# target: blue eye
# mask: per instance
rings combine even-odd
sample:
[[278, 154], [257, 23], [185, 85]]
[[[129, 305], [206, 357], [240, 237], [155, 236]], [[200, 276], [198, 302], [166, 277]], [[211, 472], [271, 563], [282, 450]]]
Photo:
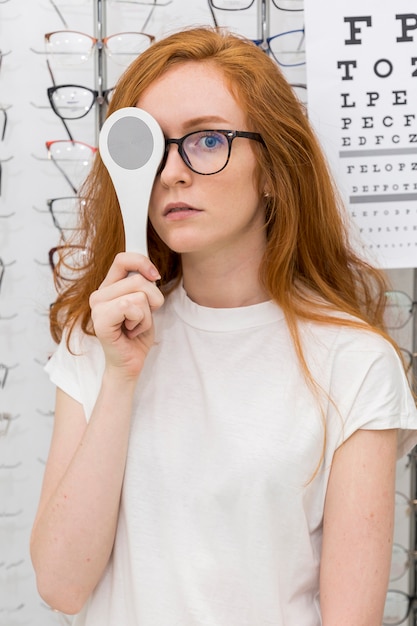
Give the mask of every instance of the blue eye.
[[210, 135], [202, 137], [201, 142], [203, 145], [203, 147], [210, 148], [208, 149], [217, 147], [218, 144], [221, 143], [222, 136], [214, 135]]
[[227, 146], [227, 140], [225, 136], [221, 133], [214, 131], [199, 131], [191, 135], [189, 139], [192, 144], [192, 149], [196, 150], [209, 151], [211, 152], [217, 149], [221, 149]]

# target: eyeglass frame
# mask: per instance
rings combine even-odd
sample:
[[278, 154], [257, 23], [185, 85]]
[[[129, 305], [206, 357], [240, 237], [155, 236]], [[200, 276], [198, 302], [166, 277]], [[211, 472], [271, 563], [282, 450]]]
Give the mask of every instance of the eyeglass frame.
[[[81, 85], [71, 84], [65, 84], [57, 85], [53, 71], [48, 58], [46, 61], [47, 68], [52, 81], [52, 86], [46, 89], [49, 102], [53, 112], [60, 118], [70, 140], [74, 140], [69, 128], [65, 121], [67, 119], [81, 119], [89, 113], [96, 103], [101, 108], [104, 104], [109, 105], [108, 94], [116, 88], [113, 87], [98, 91]], [[76, 117], [66, 117], [62, 115], [54, 105], [53, 95], [58, 89], [72, 87], [83, 89], [90, 92], [93, 97], [91, 104], [87, 111], [81, 115]]]
[[[58, 30], [52, 31], [44, 34], [44, 40], [47, 45], [51, 36], [60, 33], [70, 33], [82, 35], [91, 40], [91, 47], [89, 48], [88, 57], [96, 47], [99, 50], [103, 50], [110, 56], [107, 45], [108, 40], [116, 36], [133, 34], [138, 35], [142, 35], [149, 39], [149, 46], [155, 41], [156, 37], [148, 33], [132, 31], [127, 31], [115, 33], [102, 38], [98, 38], [78, 30], [68, 29], [62, 29]], [[60, 53], [48, 51], [41, 51], [30, 48], [30, 50], [36, 54], [45, 54], [52, 57]], [[123, 54], [132, 54], [127, 52]], [[74, 55], [77, 53], [69, 53]]]
[[397, 622], [382, 622], [382, 626], [399, 626], [405, 622], [408, 618], [413, 607], [413, 605], [417, 600], [417, 595], [415, 594], [411, 595], [401, 590], [387, 589], [387, 597], [389, 593], [399, 595], [403, 597], [407, 598], [408, 604], [407, 611], [405, 617], [401, 621]]
[[[61, 280], [69, 282], [73, 282], [77, 278], [71, 278], [63, 276], [59, 273], [58, 268], [58, 264], [54, 263], [53, 257], [55, 253], [61, 254], [60, 253], [61, 250], [65, 250], [77, 249], [83, 251], [87, 254], [88, 248], [82, 245], [74, 244], [66, 244], [55, 246], [49, 249], [48, 253], [48, 257], [49, 265], [53, 273], [57, 280]], [[62, 257], [60, 255], [60, 262], [66, 263], [62, 261]], [[77, 268], [80, 269], [85, 269], [83, 268]], [[73, 267], [69, 269], [74, 269]], [[77, 271], [77, 269], [74, 270]]]
[[[178, 145], [178, 152], [185, 165], [192, 171], [197, 174], [205, 176], [217, 174], [218, 173], [225, 169], [230, 159], [232, 147], [232, 143], [235, 138], [245, 138], [257, 141], [265, 147], [265, 142], [260, 134], [255, 132], [219, 129], [202, 129], [185, 134], [182, 138], [165, 138], [165, 151], [158, 172], [159, 175], [165, 167], [169, 151], [169, 145], [174, 144]], [[222, 134], [227, 139], [228, 145], [228, 152], [225, 164], [219, 169], [213, 172], [207, 173], [200, 172], [193, 168], [183, 147], [184, 141], [189, 137], [195, 134], [202, 133], [211, 133], [209, 132]]]
[[[108, 94], [114, 90], [114, 87], [105, 89], [100, 92], [99, 91], [85, 86], [74, 84], [62, 84], [60, 85], [55, 85], [47, 88], [47, 93], [50, 104], [53, 111], [61, 120], [76, 119], [80, 119], [86, 116], [91, 110], [96, 103], [101, 105], [105, 103], [108, 104]], [[79, 88], [89, 92], [92, 95], [93, 99], [89, 108], [83, 113], [74, 117], [69, 117], [60, 113], [56, 107], [53, 98], [54, 93], [60, 89], [64, 89], [65, 88]]]
[[143, 6], [149, 6], [154, 7], [167, 6], [173, 2], [173, 0], [166, 0], [165, 2], [161, 2], [157, 0], [151, 1], [128, 0], [113, 0], [114, 4], [123, 4], [121, 3], [130, 4], [137, 4]]
[[[213, 0], [208, 0], [209, 6], [216, 10], [229, 11], [240, 11], [247, 10], [252, 7], [255, 1], [256, 0], [251, 0], [249, 4], [246, 6], [242, 8], [227, 8], [215, 6]], [[300, 9], [285, 9], [281, 7], [279, 7], [275, 0], [272, 0], [272, 4], [279, 10], [291, 12], [297, 12], [304, 11], [304, 7]]]
[[[388, 329], [393, 330], [398, 330], [405, 327], [412, 318], [414, 314], [417, 304], [417, 300], [413, 300], [407, 292], [400, 290], [392, 289], [394, 290], [388, 290], [385, 292], [385, 296], [389, 296], [391, 294], [399, 294], [406, 297], [407, 300], [410, 307], [408, 313], [408, 318], [404, 323], [399, 326], [387, 326]], [[388, 306], [396, 306], [395, 304], [391, 305], [387, 303], [384, 307], [388, 308]]]
[[270, 45], [270, 42], [279, 37], [299, 32], [303, 34], [302, 41], [305, 36], [305, 29], [303, 28], [301, 29], [295, 29], [279, 33], [278, 34], [258, 39], [252, 39], [251, 41], [257, 46], [267, 53], [269, 51], [276, 62], [282, 67], [297, 67], [302, 66], [306, 64], [305, 60], [301, 62], [293, 64], [286, 64], [280, 61], [274, 53]]
[[[391, 576], [391, 571], [390, 574], [390, 579], [389, 577], [390, 582], [394, 582], [401, 579], [407, 572], [412, 564], [417, 562], [417, 549], [413, 550], [402, 545], [398, 543], [393, 543], [392, 551], [394, 554], [394, 549], [399, 550], [406, 558], [406, 566], [404, 570], [400, 575], [396, 575], [395, 577]], [[393, 558], [391, 562], [391, 568], [393, 563]], [[397, 591], [395, 590], [389, 590], [392, 591]]]
[[52, 161], [68, 183], [75, 194], [77, 194], [78, 190], [73, 183], [63, 168], [59, 163], [60, 159], [56, 159], [52, 154], [50, 149], [53, 144], [62, 143], [69, 143], [73, 144], [82, 145], [90, 149], [92, 156], [98, 152], [98, 148], [84, 142], [71, 139], [67, 140], [56, 140], [46, 141], [45, 144], [47, 150], [48, 156], [48, 160]]
[[66, 241], [65, 230], [76, 230], [76, 228], [69, 228], [61, 226], [57, 214], [62, 213], [73, 214], [73, 211], [55, 211], [53, 206], [56, 202], [64, 200], [74, 201], [74, 203], [78, 203], [82, 204], [85, 199], [80, 196], [62, 196], [58, 197], [50, 198], [46, 200], [47, 210], [40, 209], [33, 205], [34, 210], [41, 213], [50, 213], [54, 227], [58, 230], [63, 241]]

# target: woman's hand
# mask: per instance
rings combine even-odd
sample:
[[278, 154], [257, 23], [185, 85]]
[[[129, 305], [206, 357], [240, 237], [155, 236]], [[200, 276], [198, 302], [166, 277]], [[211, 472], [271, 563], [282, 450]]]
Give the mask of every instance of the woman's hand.
[[103, 347], [107, 368], [115, 368], [126, 377], [135, 378], [139, 375], [146, 357], [154, 341], [154, 330], [152, 312], [162, 306], [164, 298], [154, 281], [160, 278], [158, 271], [147, 257], [134, 253], [118, 253], [105, 279], [98, 289], [90, 295], [91, 316], [95, 332]]

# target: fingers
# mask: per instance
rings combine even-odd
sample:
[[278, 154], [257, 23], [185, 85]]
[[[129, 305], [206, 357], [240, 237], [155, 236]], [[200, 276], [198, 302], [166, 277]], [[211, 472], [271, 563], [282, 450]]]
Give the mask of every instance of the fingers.
[[137, 293], [142, 293], [146, 294], [151, 309], [157, 309], [164, 303], [164, 298], [158, 287], [152, 282], [139, 273], [135, 273], [125, 276], [115, 282], [110, 282], [109, 274], [100, 286], [90, 297], [90, 307], [101, 301], [106, 301]]
[[153, 282], [161, 278], [157, 269], [148, 258], [140, 254], [134, 253], [121, 253], [117, 254], [109, 271], [100, 288], [116, 282], [126, 277], [131, 272], [138, 273], [148, 280]]
[[94, 327], [97, 336], [114, 342], [122, 333], [131, 338], [150, 329], [152, 325], [152, 312], [162, 306], [164, 298], [161, 292], [154, 282], [160, 276], [155, 267], [147, 258], [141, 255], [132, 253], [120, 253], [115, 259], [105, 279], [97, 290], [91, 294], [90, 299], [91, 314]]
[[97, 336], [102, 339], [107, 341], [114, 342], [119, 339], [121, 334], [125, 334], [127, 337], [132, 338], [149, 330], [152, 326], [152, 313], [147, 295], [143, 292], [128, 293], [120, 296], [109, 299], [102, 297], [102, 290], [97, 290], [90, 298], [93, 325]]

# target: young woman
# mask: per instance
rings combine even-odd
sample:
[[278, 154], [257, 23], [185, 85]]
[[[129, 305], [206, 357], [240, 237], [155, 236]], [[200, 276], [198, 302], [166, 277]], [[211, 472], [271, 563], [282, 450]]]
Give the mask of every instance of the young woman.
[[231, 34], [203, 28], [176, 33], [153, 45], [128, 68], [116, 87], [109, 111], [135, 105], [156, 117], [166, 137], [166, 154], [155, 180], [149, 208], [149, 257], [123, 251], [123, 228], [114, 189], [99, 155], [82, 193], [85, 199], [80, 244], [87, 249], [88, 262], [80, 277], [62, 286], [51, 315], [52, 334], [61, 343], [46, 368], [57, 387], [55, 427], [31, 546], [40, 594], [53, 608], [76, 616], [76, 626], [380, 626], [388, 578], [393, 527], [396, 456], [409, 450], [416, 441], [417, 413], [397, 351], [383, 330], [384, 278], [351, 250], [340, 207], [327, 168], [304, 112], [274, 62], [249, 41]]

